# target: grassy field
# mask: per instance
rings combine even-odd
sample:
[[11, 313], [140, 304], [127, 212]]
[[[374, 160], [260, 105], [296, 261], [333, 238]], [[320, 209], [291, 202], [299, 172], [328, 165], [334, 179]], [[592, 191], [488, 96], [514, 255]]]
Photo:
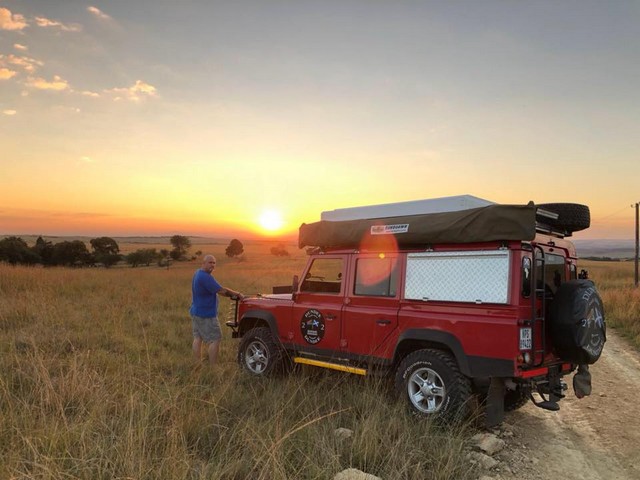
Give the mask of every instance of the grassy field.
[[608, 327], [613, 327], [633, 344], [640, 349], [640, 288], [633, 287], [634, 275], [634, 262], [588, 262], [581, 262], [581, 268], [586, 268], [589, 272], [589, 276], [596, 283], [605, 306], [605, 315]]
[[[473, 431], [469, 426], [442, 429], [423, 421], [417, 422], [394, 399], [387, 382], [312, 368], [277, 379], [254, 379], [240, 372], [235, 361], [237, 342], [225, 331], [219, 366], [193, 371], [190, 356], [190, 279], [198, 263], [176, 263], [170, 267], [94, 269], [35, 268], [0, 266], [0, 478], [155, 479], [328, 479], [343, 468], [354, 467], [388, 479], [470, 479], [478, 476], [464, 457], [465, 442]], [[291, 257], [277, 258], [269, 254], [270, 242], [247, 245], [243, 261], [224, 257], [225, 244], [197, 245], [197, 249], [218, 256], [217, 278], [222, 284], [246, 293], [268, 292], [271, 286], [288, 284], [306, 261], [306, 256], [291, 245]], [[607, 321], [640, 347], [640, 291], [632, 287], [633, 263], [583, 263], [597, 283], [605, 303]], [[355, 430], [352, 439], [340, 440], [332, 432], [341, 426]], [[222, 321], [231, 318], [232, 302], [222, 299]]]
[[[277, 379], [254, 379], [240, 372], [235, 360], [238, 341], [225, 334], [218, 368], [193, 371], [190, 357], [191, 331], [187, 312], [190, 301], [190, 280], [197, 263], [176, 263], [170, 268], [52, 269], [0, 266], [0, 478], [75, 479], [329, 479], [344, 468], [354, 467], [388, 479], [469, 479], [477, 476], [462, 453], [469, 431], [466, 427], [442, 429], [416, 420], [395, 402], [386, 382], [317, 369]], [[272, 285], [290, 283], [292, 274], [298, 273], [306, 258], [296, 249], [290, 249], [291, 257], [277, 258], [268, 254], [271, 244], [248, 245], [244, 262], [225, 258], [223, 245], [198, 245], [198, 249], [216, 254], [219, 261], [216, 276], [222, 284], [246, 293], [267, 292]], [[341, 426], [355, 430], [352, 439], [340, 440], [332, 433]], [[222, 299], [222, 316], [231, 315], [231, 301]]]

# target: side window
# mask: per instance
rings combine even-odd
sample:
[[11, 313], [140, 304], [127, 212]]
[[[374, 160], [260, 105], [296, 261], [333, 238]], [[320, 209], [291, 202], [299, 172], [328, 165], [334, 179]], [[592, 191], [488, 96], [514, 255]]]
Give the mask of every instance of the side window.
[[357, 260], [356, 265], [356, 276], [354, 290], [354, 295], [371, 296], [395, 297], [397, 292], [397, 284], [398, 276], [397, 259], [385, 258], [362, 258]]
[[313, 293], [320, 293], [339, 294], [341, 289], [341, 284], [343, 276], [343, 260], [338, 258], [322, 258], [314, 260], [300, 287], [300, 292]]

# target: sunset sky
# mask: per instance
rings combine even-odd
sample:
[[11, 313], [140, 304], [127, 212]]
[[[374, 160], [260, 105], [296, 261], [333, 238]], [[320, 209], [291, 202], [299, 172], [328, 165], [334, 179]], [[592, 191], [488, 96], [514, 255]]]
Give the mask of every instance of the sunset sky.
[[634, 217], [632, 206], [640, 197], [640, 1], [323, 1], [160, 1], [0, 0], [0, 234], [87, 235], [219, 235], [233, 233], [294, 233], [302, 222], [318, 221], [322, 210], [466, 194], [502, 203], [576, 202], [591, 206], [592, 228], [575, 238], [633, 238]]

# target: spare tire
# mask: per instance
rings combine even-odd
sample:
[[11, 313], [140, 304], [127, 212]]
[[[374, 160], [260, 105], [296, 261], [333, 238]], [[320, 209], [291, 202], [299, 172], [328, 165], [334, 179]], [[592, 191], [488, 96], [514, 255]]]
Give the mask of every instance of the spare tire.
[[603, 304], [594, 284], [591, 280], [582, 279], [566, 282], [559, 287], [550, 305], [549, 316], [551, 338], [557, 353], [563, 360], [579, 364], [592, 364], [596, 362], [602, 353], [606, 337], [606, 328]]
[[580, 204], [568, 203], [547, 203], [536, 205], [540, 208], [558, 214], [558, 218], [554, 220], [546, 218], [541, 219], [543, 223], [547, 224], [554, 228], [566, 231], [570, 233], [586, 229], [590, 227], [590, 211], [588, 206]]

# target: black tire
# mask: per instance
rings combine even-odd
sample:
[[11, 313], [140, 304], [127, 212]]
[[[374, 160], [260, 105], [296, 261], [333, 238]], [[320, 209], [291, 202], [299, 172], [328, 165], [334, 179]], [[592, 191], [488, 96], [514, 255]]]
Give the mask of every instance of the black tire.
[[265, 327], [256, 327], [245, 333], [239, 346], [237, 359], [240, 366], [244, 371], [256, 376], [269, 376], [282, 369], [283, 361], [283, 350], [274, 338], [269, 328]]
[[593, 364], [598, 360], [602, 352], [606, 338], [606, 325], [603, 304], [592, 280], [580, 279], [582, 280], [573, 280], [560, 285], [550, 306], [549, 317], [551, 338], [556, 351], [562, 360], [578, 364]]
[[536, 205], [540, 208], [558, 214], [558, 218], [555, 220], [543, 217], [538, 217], [541, 222], [550, 226], [555, 229], [563, 230], [571, 233], [589, 228], [590, 224], [590, 211], [588, 206], [579, 204], [569, 203], [547, 203]]
[[405, 357], [397, 368], [395, 376], [395, 388], [399, 395], [406, 400], [412, 412], [420, 416], [431, 416], [449, 421], [464, 418], [470, 414], [471, 382], [459, 370], [455, 361], [450, 355], [440, 350], [428, 349], [414, 351]]
[[530, 399], [530, 390], [526, 388], [519, 387], [514, 390], [507, 390], [505, 394], [504, 401], [504, 408], [505, 412], [509, 412], [514, 411], [519, 409], [528, 403]]

